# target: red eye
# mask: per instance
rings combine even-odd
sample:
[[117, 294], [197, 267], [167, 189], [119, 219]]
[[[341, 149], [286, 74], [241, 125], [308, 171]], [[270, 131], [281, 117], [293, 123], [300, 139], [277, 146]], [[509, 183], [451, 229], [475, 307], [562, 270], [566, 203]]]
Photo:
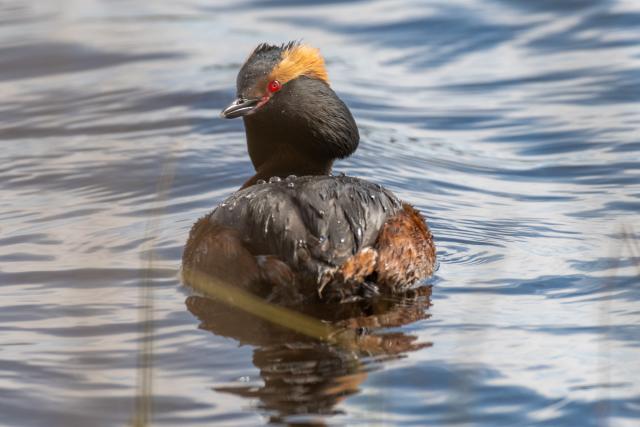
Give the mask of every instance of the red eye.
[[273, 80], [268, 84], [268, 88], [269, 92], [274, 93], [280, 90], [281, 88], [281, 83], [277, 80]]

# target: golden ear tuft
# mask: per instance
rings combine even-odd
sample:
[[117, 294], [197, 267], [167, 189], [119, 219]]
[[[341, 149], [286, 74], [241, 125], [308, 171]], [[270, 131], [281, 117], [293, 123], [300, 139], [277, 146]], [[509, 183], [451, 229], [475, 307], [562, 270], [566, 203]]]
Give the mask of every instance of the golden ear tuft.
[[328, 83], [328, 76], [323, 59], [318, 49], [305, 45], [294, 45], [284, 50], [281, 57], [281, 61], [276, 65], [269, 76], [270, 80], [277, 80], [283, 84], [302, 75], [322, 80]]

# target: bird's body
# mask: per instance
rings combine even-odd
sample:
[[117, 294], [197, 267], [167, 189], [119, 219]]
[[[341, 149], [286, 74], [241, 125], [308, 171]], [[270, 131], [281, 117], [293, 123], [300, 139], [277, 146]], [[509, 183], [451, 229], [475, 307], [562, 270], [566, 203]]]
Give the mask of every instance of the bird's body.
[[419, 213], [379, 185], [351, 177], [330, 175], [333, 160], [350, 155], [357, 147], [359, 140], [357, 127], [347, 107], [328, 86], [322, 60], [316, 50], [302, 45], [291, 44], [280, 47], [260, 45], [245, 64], [238, 77], [238, 100], [222, 113], [227, 117], [244, 116], [249, 152], [257, 174], [211, 213], [198, 221], [193, 227], [183, 255], [183, 270], [202, 272], [279, 301], [290, 302], [313, 299], [344, 300], [365, 296], [373, 292], [399, 292], [432, 273], [435, 261], [435, 250], [430, 231]]

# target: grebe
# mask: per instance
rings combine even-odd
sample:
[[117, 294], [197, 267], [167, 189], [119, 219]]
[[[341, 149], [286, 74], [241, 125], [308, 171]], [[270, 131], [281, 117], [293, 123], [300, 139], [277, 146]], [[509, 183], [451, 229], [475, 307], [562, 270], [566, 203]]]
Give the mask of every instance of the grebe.
[[237, 99], [220, 114], [225, 118], [243, 117], [246, 132], [248, 152], [256, 172], [241, 188], [213, 211], [196, 222], [191, 230], [183, 255], [183, 273], [187, 283], [192, 272], [203, 273], [281, 303], [294, 303], [302, 301], [346, 301], [381, 293], [400, 293], [433, 273], [436, 256], [432, 235], [421, 213], [379, 185], [352, 177], [331, 175], [333, 161], [351, 155], [359, 145], [359, 132], [350, 111], [330, 87], [322, 56], [317, 49], [297, 42], [279, 46], [260, 44], [242, 66], [237, 77]]

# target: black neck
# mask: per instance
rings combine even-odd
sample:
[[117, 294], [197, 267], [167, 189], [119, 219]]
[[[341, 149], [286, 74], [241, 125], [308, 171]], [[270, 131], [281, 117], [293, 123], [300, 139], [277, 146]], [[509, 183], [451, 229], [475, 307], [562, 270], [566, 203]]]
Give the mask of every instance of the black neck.
[[244, 185], [251, 185], [260, 179], [267, 180], [273, 176], [284, 178], [290, 175], [326, 175], [330, 173], [334, 160], [346, 157], [353, 153], [358, 146], [359, 138], [357, 127], [350, 111], [325, 82], [304, 77], [301, 77], [287, 83], [259, 112], [244, 117], [248, 151], [257, 174]]
[[251, 156], [254, 166], [256, 170], [256, 174], [245, 183], [242, 188], [250, 186], [254, 184], [259, 180], [263, 180], [267, 181], [272, 177], [279, 177], [283, 179], [291, 175], [299, 176], [312, 175], [326, 175], [330, 174], [334, 159], [311, 158], [303, 154], [290, 150], [285, 146], [279, 146], [266, 158]]

